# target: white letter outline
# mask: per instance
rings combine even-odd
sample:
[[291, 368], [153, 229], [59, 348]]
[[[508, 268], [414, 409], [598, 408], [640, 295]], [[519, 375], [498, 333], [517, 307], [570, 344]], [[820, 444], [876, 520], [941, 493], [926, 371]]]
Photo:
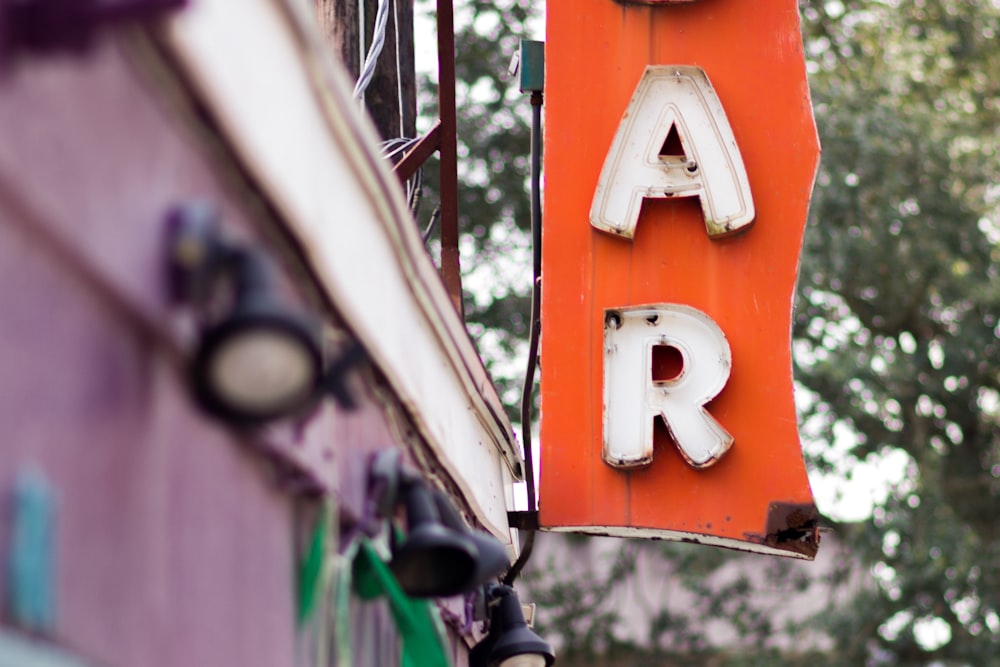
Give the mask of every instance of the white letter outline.
[[[646, 466], [653, 460], [653, 424], [656, 417], [663, 419], [685, 460], [694, 468], [704, 468], [713, 464], [730, 449], [734, 439], [703, 407], [721, 392], [729, 378], [732, 365], [731, 349], [724, 333], [710, 317], [698, 309], [678, 304], [658, 304], [606, 310], [604, 329], [604, 408], [603, 459], [609, 466], [625, 469]], [[680, 352], [683, 367], [675, 378], [657, 381], [652, 378], [653, 348], [658, 345], [671, 346]]]
[[[694, 66], [647, 66], [618, 128], [603, 166], [591, 207], [590, 222], [597, 229], [632, 239], [634, 235], [643, 199], [698, 196], [710, 239], [740, 232], [754, 222], [755, 210], [745, 166], [722, 104], [704, 71]], [[673, 129], [678, 133], [684, 155], [661, 155], [661, 149]]]

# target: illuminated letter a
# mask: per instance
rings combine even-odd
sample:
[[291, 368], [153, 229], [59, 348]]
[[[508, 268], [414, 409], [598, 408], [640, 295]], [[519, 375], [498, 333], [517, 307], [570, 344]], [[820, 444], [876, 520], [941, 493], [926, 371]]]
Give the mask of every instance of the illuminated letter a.
[[740, 231], [753, 223], [755, 212], [745, 167], [722, 105], [702, 68], [687, 66], [647, 66], [617, 131], [603, 166], [590, 212], [591, 224], [601, 230], [629, 238], [633, 238], [643, 198], [699, 197], [709, 237], [719, 237]]

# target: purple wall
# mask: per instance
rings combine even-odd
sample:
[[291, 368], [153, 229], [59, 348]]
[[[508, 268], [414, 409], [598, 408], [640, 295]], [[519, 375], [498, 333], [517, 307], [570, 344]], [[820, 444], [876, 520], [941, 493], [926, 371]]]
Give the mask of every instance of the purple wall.
[[[27, 465], [41, 470], [54, 487], [57, 499], [55, 640], [108, 667], [291, 666], [303, 655], [294, 624], [297, 522], [315, 514], [315, 505], [281, 485], [270, 457], [193, 408], [184, 382], [184, 344], [177, 315], [167, 304], [163, 281], [163, 215], [173, 203], [204, 197], [221, 205], [230, 233], [259, 238], [261, 218], [248, 218], [247, 194], [228, 177], [225, 167], [141, 69], [142, 55], [105, 41], [85, 57], [25, 58], [0, 76], [0, 448], [0, 501], [8, 498], [15, 475]], [[364, 391], [362, 409], [346, 415], [327, 405], [301, 430], [285, 427], [268, 432], [269, 445], [313, 466], [316, 477], [330, 481], [349, 516], [362, 510], [367, 453], [394, 443], [383, 407]], [[381, 607], [359, 612], [353, 628], [358, 638], [385, 636], [388, 621]], [[0, 522], [0, 557], [8, 551], [9, 521]], [[457, 663], [465, 660], [460, 639], [452, 647]]]

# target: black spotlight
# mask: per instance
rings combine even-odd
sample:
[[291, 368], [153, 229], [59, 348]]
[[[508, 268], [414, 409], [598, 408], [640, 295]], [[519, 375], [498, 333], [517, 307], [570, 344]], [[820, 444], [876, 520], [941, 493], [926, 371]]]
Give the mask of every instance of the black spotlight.
[[228, 315], [204, 329], [192, 367], [192, 380], [197, 398], [206, 409], [230, 421], [260, 423], [304, 410], [316, 398], [323, 367], [319, 327], [317, 322], [282, 305], [274, 295], [267, 263], [261, 252], [254, 249], [236, 248], [230, 259], [235, 291], [234, 305]]
[[277, 297], [269, 261], [262, 250], [223, 239], [217, 228], [218, 213], [211, 206], [191, 204], [173, 210], [170, 218], [171, 248], [170, 276], [175, 300], [191, 303], [202, 311], [205, 322], [190, 371], [195, 397], [208, 412], [236, 424], [255, 425], [305, 410], [317, 398], [324, 379], [323, 359], [319, 321], [292, 310]]
[[510, 567], [510, 563], [506, 549], [498, 540], [487, 532], [469, 529], [458, 512], [445, 494], [439, 491], [434, 491], [434, 497], [435, 505], [444, 524], [453, 530], [463, 533], [475, 544], [477, 551], [476, 568], [469, 582], [461, 592], [467, 593], [497, 577]]
[[406, 509], [408, 530], [405, 541], [395, 549], [389, 566], [404, 592], [413, 598], [446, 597], [461, 593], [468, 587], [476, 572], [478, 552], [475, 543], [465, 534], [447, 527], [442, 524], [430, 491], [421, 481], [407, 480], [403, 490], [403, 496]]
[[555, 663], [555, 656], [552, 647], [529, 628], [525, 620], [518, 597], [514, 589], [508, 586], [494, 586], [487, 590], [487, 595], [493, 608], [490, 619], [489, 635], [470, 651], [470, 667], [549, 667]]

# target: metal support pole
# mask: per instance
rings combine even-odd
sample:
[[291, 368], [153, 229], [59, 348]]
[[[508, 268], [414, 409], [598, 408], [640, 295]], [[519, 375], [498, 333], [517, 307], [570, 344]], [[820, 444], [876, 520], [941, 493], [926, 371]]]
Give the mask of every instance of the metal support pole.
[[453, 5], [452, 0], [437, 0], [438, 53], [439, 61], [440, 169], [441, 246], [441, 274], [448, 293], [458, 313], [464, 318], [459, 249], [457, 169], [457, 123], [455, 85], [455, 43]]

